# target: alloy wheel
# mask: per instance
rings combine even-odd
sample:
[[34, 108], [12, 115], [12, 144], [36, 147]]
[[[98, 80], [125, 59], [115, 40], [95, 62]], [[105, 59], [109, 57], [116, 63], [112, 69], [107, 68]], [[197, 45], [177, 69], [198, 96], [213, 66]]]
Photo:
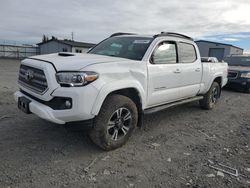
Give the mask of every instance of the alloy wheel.
[[124, 107], [120, 107], [122, 108], [117, 109], [111, 116], [108, 122], [107, 130], [108, 134], [111, 138], [111, 139], [116, 141], [126, 136], [131, 126], [132, 120], [131, 112], [126, 108]]
[[211, 96], [211, 100], [213, 104], [215, 104], [218, 98], [218, 90], [215, 86], [215, 88], [213, 88]]

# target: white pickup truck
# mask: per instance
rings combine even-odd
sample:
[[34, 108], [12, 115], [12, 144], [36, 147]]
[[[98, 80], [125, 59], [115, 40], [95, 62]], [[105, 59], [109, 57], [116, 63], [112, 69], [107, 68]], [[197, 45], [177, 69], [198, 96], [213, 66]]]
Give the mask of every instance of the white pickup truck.
[[27, 113], [33, 113], [42, 118], [58, 124], [64, 124], [69, 122], [82, 121], [83, 125], [91, 125], [90, 136], [94, 143], [106, 150], [118, 148], [126, 142], [137, 125], [141, 125], [144, 114], [152, 113], [173, 106], [198, 100], [202, 108], [212, 109], [220, 96], [222, 87], [226, 85], [228, 67], [226, 63], [201, 63], [201, 58], [196, 44], [190, 37], [176, 33], [163, 32], [154, 36], [123, 33], [115, 33], [97, 45], [86, 54], [72, 53], [59, 53], [37, 56], [26, 59], [21, 62], [18, 84], [20, 89], [14, 95], [20, 109]]

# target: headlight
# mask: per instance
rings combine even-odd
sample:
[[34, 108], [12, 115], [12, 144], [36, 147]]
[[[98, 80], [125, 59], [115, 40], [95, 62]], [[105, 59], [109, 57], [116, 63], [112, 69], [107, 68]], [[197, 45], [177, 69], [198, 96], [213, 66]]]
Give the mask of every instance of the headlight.
[[56, 78], [58, 83], [63, 86], [73, 87], [77, 87], [86, 85], [94, 81], [98, 78], [98, 73], [94, 72], [60, 72], [56, 74]]
[[241, 73], [241, 77], [244, 78], [250, 78], [250, 72], [245, 72], [247, 73]]

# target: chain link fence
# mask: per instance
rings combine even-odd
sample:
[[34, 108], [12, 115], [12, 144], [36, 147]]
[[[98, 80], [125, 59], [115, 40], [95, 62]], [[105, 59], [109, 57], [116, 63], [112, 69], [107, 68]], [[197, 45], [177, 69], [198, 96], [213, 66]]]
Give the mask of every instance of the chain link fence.
[[32, 56], [40, 54], [40, 51], [38, 47], [28, 46], [9, 45], [4, 44], [0, 44], [0, 58], [8, 58], [21, 59]]

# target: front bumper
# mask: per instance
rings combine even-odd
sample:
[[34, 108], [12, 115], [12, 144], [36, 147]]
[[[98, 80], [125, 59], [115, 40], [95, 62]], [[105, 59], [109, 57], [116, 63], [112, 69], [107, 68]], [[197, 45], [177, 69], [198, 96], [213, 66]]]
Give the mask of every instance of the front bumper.
[[232, 88], [241, 89], [246, 89], [250, 88], [250, 79], [244, 78], [239, 78], [235, 79], [228, 79], [228, 81], [227, 86]]
[[67, 88], [59, 87], [50, 95], [53, 97], [67, 97], [72, 98], [72, 109], [55, 110], [50, 107], [27, 95], [20, 91], [15, 92], [14, 97], [17, 103], [19, 97], [25, 97], [31, 101], [29, 104], [29, 110], [34, 114], [35, 114], [41, 118], [57, 124], [64, 124], [68, 122], [83, 121], [92, 119], [96, 116], [91, 113], [96, 98], [98, 94], [96, 88], [90, 85], [87, 85], [89, 86], [74, 88], [73, 87]]

